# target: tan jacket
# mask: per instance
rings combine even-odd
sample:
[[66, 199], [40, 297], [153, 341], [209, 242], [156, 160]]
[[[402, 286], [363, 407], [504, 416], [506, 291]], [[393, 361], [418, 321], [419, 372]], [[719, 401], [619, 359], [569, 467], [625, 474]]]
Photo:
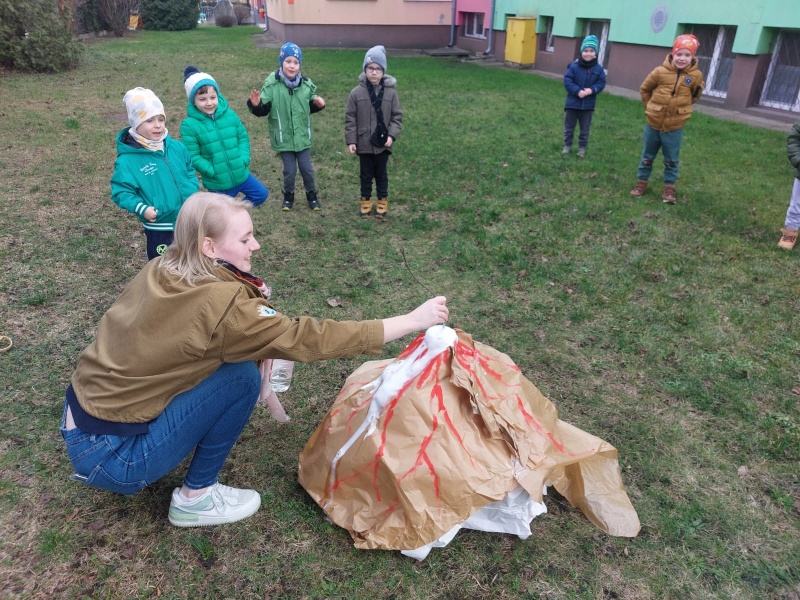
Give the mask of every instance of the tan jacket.
[[649, 74], [640, 87], [641, 98], [644, 104], [647, 123], [654, 129], [665, 132], [681, 129], [691, 116], [693, 104], [698, 100], [704, 87], [703, 75], [697, 67], [697, 60], [693, 59], [689, 66], [679, 71], [672, 63], [670, 54], [666, 58], [663, 63]]
[[96, 339], [79, 357], [71, 382], [81, 406], [90, 415], [107, 421], [131, 423], [147, 422], [159, 415], [174, 396], [192, 388], [211, 374], [223, 363], [233, 363], [268, 358], [282, 358], [304, 362], [365, 354], [379, 354], [383, 345], [383, 326], [380, 320], [356, 322], [319, 321], [308, 317], [290, 318], [276, 312], [253, 285], [240, 279], [221, 266], [216, 273], [221, 281], [210, 280], [193, 287], [160, 268], [161, 259], [150, 262], [132, 281], [102, 318], [98, 326]]

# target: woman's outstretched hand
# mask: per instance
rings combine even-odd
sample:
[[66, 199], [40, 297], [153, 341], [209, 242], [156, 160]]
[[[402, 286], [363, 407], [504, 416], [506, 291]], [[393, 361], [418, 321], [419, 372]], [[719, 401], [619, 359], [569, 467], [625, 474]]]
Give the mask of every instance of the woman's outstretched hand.
[[435, 325], [444, 323], [450, 318], [445, 296], [438, 296], [428, 300], [408, 314], [389, 318], [383, 320], [384, 330], [384, 343], [397, 339], [409, 333], [423, 330]]

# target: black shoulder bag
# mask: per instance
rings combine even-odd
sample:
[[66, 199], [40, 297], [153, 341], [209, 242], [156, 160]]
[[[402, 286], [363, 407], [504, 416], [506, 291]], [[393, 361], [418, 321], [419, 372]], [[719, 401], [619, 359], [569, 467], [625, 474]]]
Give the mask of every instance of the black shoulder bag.
[[381, 83], [380, 91], [376, 96], [373, 85], [369, 84], [367, 85], [371, 101], [375, 110], [377, 119], [377, 126], [370, 139], [371, 145], [378, 147], [384, 147], [389, 136], [388, 129], [385, 124], [382, 109], [382, 103], [384, 92], [384, 87]]

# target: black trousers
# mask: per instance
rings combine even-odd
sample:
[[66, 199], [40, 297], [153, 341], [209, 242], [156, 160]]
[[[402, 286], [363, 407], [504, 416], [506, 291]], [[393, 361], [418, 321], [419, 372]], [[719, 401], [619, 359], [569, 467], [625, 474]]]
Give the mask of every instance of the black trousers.
[[576, 124], [580, 126], [580, 130], [578, 142], [579, 148], [586, 148], [588, 142], [592, 117], [593, 115], [593, 110], [583, 110], [565, 109], [564, 142], [564, 147], [570, 147], [572, 146]]
[[158, 231], [145, 229], [144, 231], [146, 236], [147, 244], [147, 250], [148, 260], [161, 256], [166, 250], [167, 247], [172, 243], [174, 235], [174, 231]]
[[372, 181], [375, 180], [377, 198], [388, 198], [388, 178], [387, 165], [390, 154], [389, 152], [382, 152], [380, 153], [360, 154], [360, 172], [361, 198], [370, 198], [372, 194]]

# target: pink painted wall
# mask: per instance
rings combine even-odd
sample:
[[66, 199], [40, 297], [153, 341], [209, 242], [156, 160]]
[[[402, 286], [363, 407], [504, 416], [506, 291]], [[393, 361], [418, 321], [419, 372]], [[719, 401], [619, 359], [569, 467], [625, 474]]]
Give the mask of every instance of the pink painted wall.
[[426, 25], [451, 25], [452, 2], [443, 0], [294, 0], [294, 4], [289, 4], [289, 0], [265, 0], [267, 15], [271, 19], [287, 25]]
[[476, 13], [484, 13], [484, 27], [488, 29], [491, 25], [491, 0], [456, 0], [456, 25], [462, 25], [464, 21], [463, 17], [461, 13], [465, 12]]

